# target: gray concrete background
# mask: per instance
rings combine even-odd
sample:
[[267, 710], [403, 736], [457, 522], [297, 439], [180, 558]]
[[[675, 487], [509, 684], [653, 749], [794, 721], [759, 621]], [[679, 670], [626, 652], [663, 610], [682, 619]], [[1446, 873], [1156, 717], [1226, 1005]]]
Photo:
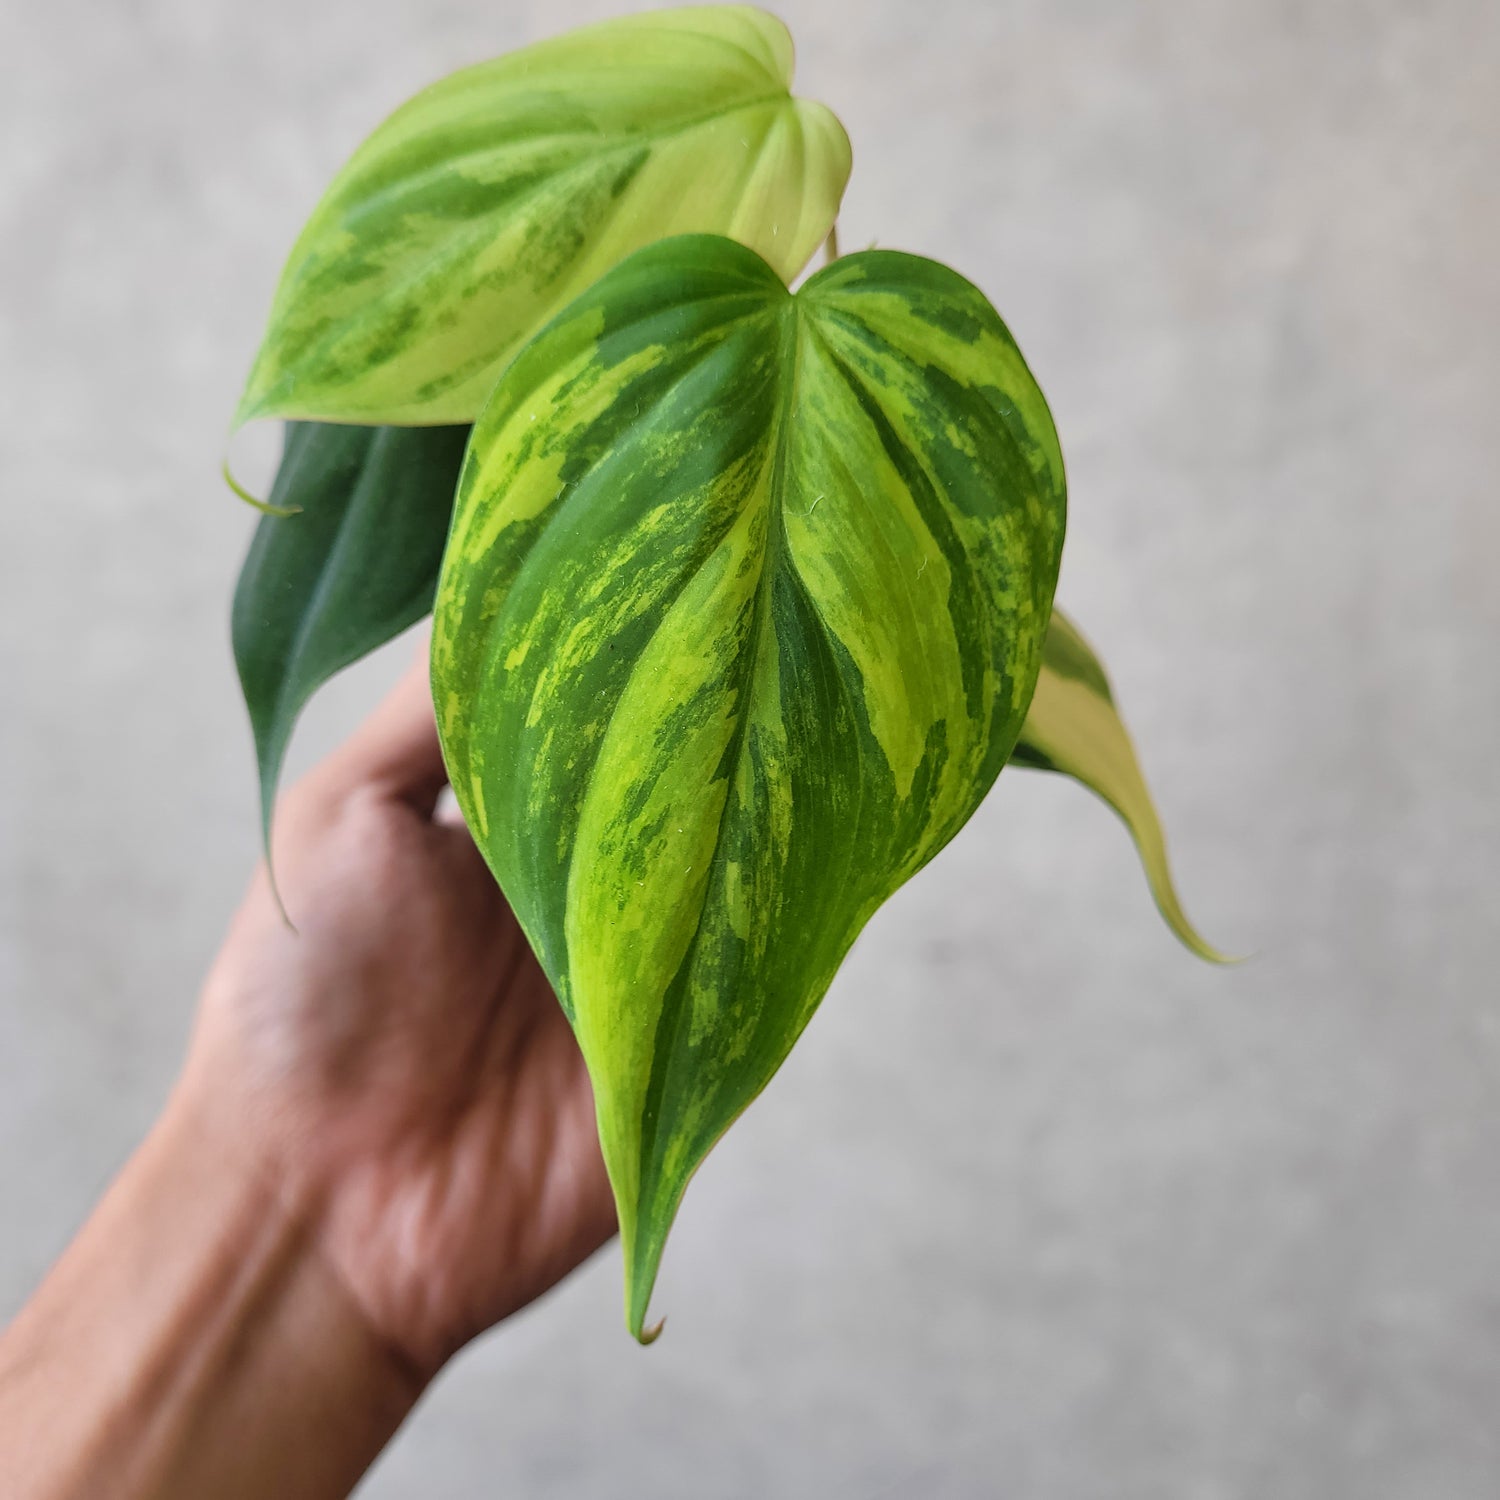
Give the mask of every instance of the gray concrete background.
[[[696, 1180], [657, 1296], [670, 1333], [643, 1353], [621, 1332], [614, 1252], [458, 1360], [366, 1486], [371, 1497], [1035, 1500], [1476, 1500], [1500, 1493], [1500, 930], [1492, 911], [1500, 865], [1496, 471], [1500, 471], [1500, 8], [1490, 1], [781, 0], [801, 46], [800, 86], [842, 113], [857, 151], [842, 237], [937, 254], [984, 285], [1051, 395], [1071, 470], [1072, 520], [1061, 597], [1105, 650], [1166, 814], [1188, 903], [1212, 939], [1261, 957], [1228, 974], [1191, 961], [1158, 925], [1120, 828], [1082, 792], [1031, 774], [1009, 774], [955, 845], [871, 924], [793, 1060]], [[227, 648], [226, 602], [252, 519], [215, 478], [223, 434], [285, 249], [333, 168], [391, 105], [451, 67], [618, 8], [608, 0], [483, 5], [474, 0], [2, 0], [0, 50], [0, 1305], [15, 1308], [146, 1126], [173, 1075], [196, 986], [255, 852], [251, 764]], [[408, 645], [341, 680], [307, 717], [299, 764], [335, 742], [394, 674]]]

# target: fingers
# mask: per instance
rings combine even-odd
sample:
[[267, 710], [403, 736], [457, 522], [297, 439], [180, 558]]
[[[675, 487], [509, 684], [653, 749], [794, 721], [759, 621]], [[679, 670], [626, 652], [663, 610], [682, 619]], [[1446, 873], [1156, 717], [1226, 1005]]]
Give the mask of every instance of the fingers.
[[427, 659], [425, 649], [383, 702], [346, 743], [324, 765], [327, 783], [335, 790], [348, 790], [361, 785], [376, 785], [430, 817], [447, 780], [431, 700]]

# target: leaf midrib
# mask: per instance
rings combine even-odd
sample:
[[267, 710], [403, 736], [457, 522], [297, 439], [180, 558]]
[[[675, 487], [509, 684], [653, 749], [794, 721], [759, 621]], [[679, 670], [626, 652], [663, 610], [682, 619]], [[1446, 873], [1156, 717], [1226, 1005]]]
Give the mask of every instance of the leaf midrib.
[[[751, 717], [750, 700], [769, 629], [771, 591], [785, 542], [783, 497], [788, 433], [801, 371], [804, 318], [798, 297], [790, 293], [781, 313], [784, 321], [782, 360], [790, 368], [783, 376], [783, 393], [777, 409], [768, 503], [771, 509], [755, 600], [755, 618], [736, 701], [737, 721], [723, 760], [728, 766], [729, 785], [719, 816], [705, 892], [711, 892], [724, 860], [724, 825], [729, 813]], [[704, 905], [700, 905], [693, 931], [677, 969], [667, 986], [662, 1013], [658, 1016], [652, 1065], [642, 1109], [638, 1183], [644, 1184], [660, 1170], [662, 1151], [659, 1145], [660, 1100], [675, 1053], [685, 1003], [686, 977], [691, 973], [703, 933]], [[640, 1237], [650, 1229], [648, 1219], [636, 1224], [636, 1254], [647, 1248]], [[659, 1045], [664, 1029], [671, 1036], [671, 1047]]]

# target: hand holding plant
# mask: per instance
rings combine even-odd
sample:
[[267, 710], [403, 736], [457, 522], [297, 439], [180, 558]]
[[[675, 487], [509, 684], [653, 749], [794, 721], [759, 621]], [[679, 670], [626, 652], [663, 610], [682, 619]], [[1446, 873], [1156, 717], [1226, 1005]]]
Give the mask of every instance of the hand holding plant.
[[833, 228], [852, 159], [842, 127], [827, 108], [791, 97], [792, 44], [781, 22], [746, 5], [657, 12], [588, 28], [443, 79], [379, 126], [338, 176], [292, 250], [236, 417], [289, 419], [287, 452], [235, 599], [234, 643], [254, 729], [268, 824], [281, 757], [300, 706], [326, 677], [435, 607], [432, 666], [436, 717], [458, 804], [578, 1038], [590, 1075], [625, 1254], [627, 1326], [648, 1342], [648, 1304], [668, 1231], [693, 1171], [787, 1056], [867, 919], [959, 831], [1008, 761], [1068, 773], [1100, 793], [1130, 824], [1163, 914], [1186, 943], [1210, 958], [1172, 893], [1161, 831], [1099, 661], [1053, 605], [1067, 510], [1062, 452], [1045, 399], [1008, 329], [979, 288], [937, 261], [883, 250], [848, 254], [791, 288]]
[[445, 777], [423, 661], [414, 668], [359, 733], [281, 800], [273, 841], [283, 898], [297, 913], [297, 930], [287, 927], [260, 868], [209, 978], [184, 1081], [232, 1130], [251, 1168], [273, 1185], [286, 1211], [309, 1232], [374, 1329], [425, 1381], [465, 1342], [539, 1295], [614, 1232], [614, 1208], [597, 1143], [591, 1088], [576, 1042], [526, 939], [461, 821], [433, 816]]

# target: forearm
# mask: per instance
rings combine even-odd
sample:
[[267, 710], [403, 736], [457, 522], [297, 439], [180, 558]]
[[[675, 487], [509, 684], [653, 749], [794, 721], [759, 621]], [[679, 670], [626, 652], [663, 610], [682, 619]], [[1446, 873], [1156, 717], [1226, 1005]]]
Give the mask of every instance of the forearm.
[[420, 1394], [418, 1381], [378, 1340], [298, 1222], [191, 1093], [179, 1093], [69, 1250], [0, 1342], [0, 1465], [12, 1500], [242, 1500], [317, 1500], [348, 1494]]

